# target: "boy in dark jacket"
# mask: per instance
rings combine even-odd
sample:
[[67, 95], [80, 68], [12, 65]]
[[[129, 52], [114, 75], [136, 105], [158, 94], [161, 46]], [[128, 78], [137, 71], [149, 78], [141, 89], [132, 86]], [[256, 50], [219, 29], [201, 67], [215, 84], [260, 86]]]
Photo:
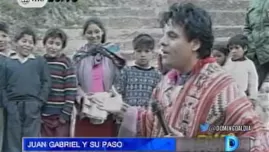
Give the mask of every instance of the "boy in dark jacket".
[[25, 27], [20, 30], [15, 37], [16, 49], [16, 55], [14, 55], [9, 59], [6, 60], [4, 70], [5, 70], [4, 85], [3, 104], [7, 112], [6, 135], [4, 147], [4, 151], [9, 152], [21, 152], [22, 142], [22, 137], [37, 137], [40, 135], [41, 125], [41, 108], [47, 100], [48, 95], [50, 87], [50, 79], [48, 70], [48, 66], [46, 62], [43, 57], [34, 56], [32, 53], [36, 43], [36, 38], [35, 34], [31, 28]]
[[3, 100], [2, 98], [2, 94], [4, 87], [4, 67], [3, 68], [5, 60], [11, 55], [14, 55], [14, 52], [8, 49], [9, 33], [9, 28], [7, 24], [3, 22], [0, 22], [0, 152], [2, 152], [3, 141], [4, 137], [5, 116], [5, 114], [4, 109], [2, 104]]

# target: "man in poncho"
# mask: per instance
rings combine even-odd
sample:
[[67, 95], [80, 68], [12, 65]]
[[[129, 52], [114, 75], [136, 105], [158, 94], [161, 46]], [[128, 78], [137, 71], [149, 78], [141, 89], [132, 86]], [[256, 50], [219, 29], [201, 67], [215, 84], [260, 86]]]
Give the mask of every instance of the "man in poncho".
[[[170, 128], [176, 136], [181, 136], [195, 138], [201, 133], [199, 127], [200, 124], [206, 123], [217, 126], [222, 125], [246, 125], [251, 126], [252, 131], [244, 132], [232, 132], [239, 137], [254, 137], [254, 145], [251, 149], [252, 152], [269, 152], [269, 134], [255, 112], [252, 104], [248, 99], [243, 92], [238, 90], [236, 82], [210, 57], [213, 38], [212, 23], [210, 17], [206, 11], [197, 7], [190, 3], [184, 4], [176, 4], [170, 7], [169, 11], [163, 15], [164, 24], [164, 35], [161, 40], [161, 49], [163, 53], [164, 64], [169, 65], [173, 70], [167, 74], [156, 89], [153, 96], [164, 108], [165, 119]], [[123, 116], [123, 121], [119, 132], [119, 136], [163, 137], [164, 133], [160, 126], [158, 119], [152, 115], [151, 110], [137, 109], [124, 104], [120, 95], [114, 93], [112, 97], [108, 92], [107, 95], [103, 94], [90, 96], [89, 99], [99, 104], [101, 109]], [[220, 132], [212, 132], [217, 135]], [[180, 151], [180, 147], [178, 147], [177, 151]]]

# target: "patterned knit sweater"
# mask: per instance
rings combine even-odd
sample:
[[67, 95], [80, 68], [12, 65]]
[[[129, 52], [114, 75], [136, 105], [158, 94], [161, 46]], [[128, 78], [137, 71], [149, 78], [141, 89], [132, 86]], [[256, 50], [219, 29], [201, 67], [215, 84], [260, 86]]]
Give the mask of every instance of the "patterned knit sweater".
[[73, 66], [70, 59], [64, 55], [59, 56], [61, 57], [52, 58], [45, 55], [46, 56], [44, 56], [48, 63], [51, 77], [51, 90], [49, 96], [48, 101], [42, 110], [42, 115], [46, 116], [51, 115], [59, 115], [66, 120], [70, 120], [70, 116], [72, 112], [74, 102], [76, 98], [77, 88], [76, 78]]
[[137, 66], [130, 66], [122, 69], [119, 76], [117, 76], [117, 81], [116, 79], [115, 87], [117, 90], [122, 96], [124, 101], [130, 105], [132, 106], [136, 106], [147, 107], [151, 98], [153, 90], [157, 85], [161, 79], [161, 75], [159, 71], [153, 67], [148, 69], [144, 69]]

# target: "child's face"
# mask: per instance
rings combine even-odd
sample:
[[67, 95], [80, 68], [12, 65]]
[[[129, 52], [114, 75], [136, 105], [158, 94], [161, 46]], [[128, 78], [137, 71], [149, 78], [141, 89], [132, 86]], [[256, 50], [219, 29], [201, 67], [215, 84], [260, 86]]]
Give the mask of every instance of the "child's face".
[[153, 50], [147, 49], [137, 49], [136, 51], [135, 49], [134, 57], [135, 55], [135, 60], [136, 64], [140, 65], [141, 66], [148, 66], [150, 62], [150, 61], [152, 58], [153, 54]]
[[3, 51], [5, 51], [7, 48], [9, 39], [8, 34], [3, 31], [0, 30], [0, 52]]
[[32, 53], [34, 48], [34, 43], [33, 36], [31, 35], [24, 34], [16, 43], [17, 53], [22, 56], [25, 57], [26, 57]]
[[238, 59], [243, 58], [244, 54], [246, 50], [246, 49], [243, 48], [239, 45], [231, 45], [233, 46], [229, 46], [229, 49], [231, 53], [231, 57], [233, 60], [237, 60]]
[[226, 60], [226, 56], [221, 52], [217, 50], [213, 50], [212, 52], [212, 56], [215, 58], [216, 58], [217, 63], [222, 66], [222, 64], [223, 66]]
[[49, 37], [51, 38], [48, 38], [45, 44], [45, 47], [47, 55], [51, 56], [49, 57], [54, 57], [59, 56], [62, 50], [63, 44], [62, 39], [58, 37], [52, 38], [54, 37]]
[[104, 33], [103, 31], [98, 25], [94, 24], [90, 24], [87, 28], [87, 30], [86, 30], [84, 35], [88, 42], [92, 44], [100, 44], [102, 40], [102, 37]]

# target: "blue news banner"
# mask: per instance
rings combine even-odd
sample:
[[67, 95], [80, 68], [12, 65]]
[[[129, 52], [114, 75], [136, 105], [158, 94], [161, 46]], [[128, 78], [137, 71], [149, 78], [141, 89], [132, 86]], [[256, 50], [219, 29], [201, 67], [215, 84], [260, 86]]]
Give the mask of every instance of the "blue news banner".
[[176, 138], [24, 138], [22, 147], [24, 152], [39, 151], [176, 151]]
[[24, 138], [22, 147], [24, 152], [43, 151], [162, 151], [171, 152], [180, 151], [184, 152], [189, 151], [225, 151], [227, 152], [232, 151], [245, 152], [250, 150], [252, 139], [248, 138], [238, 138], [234, 136], [225, 136], [225, 138], [207, 138], [203, 139], [195, 138]]

